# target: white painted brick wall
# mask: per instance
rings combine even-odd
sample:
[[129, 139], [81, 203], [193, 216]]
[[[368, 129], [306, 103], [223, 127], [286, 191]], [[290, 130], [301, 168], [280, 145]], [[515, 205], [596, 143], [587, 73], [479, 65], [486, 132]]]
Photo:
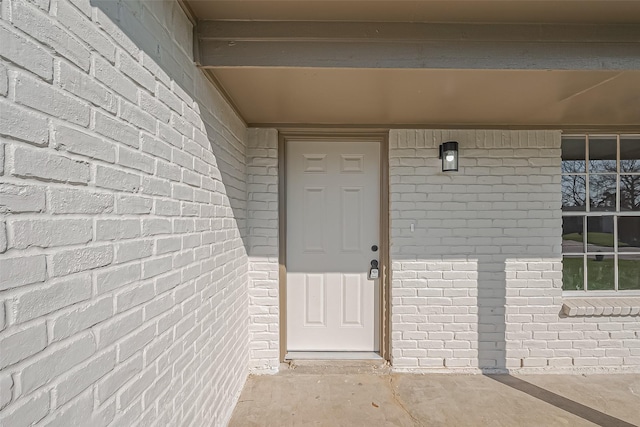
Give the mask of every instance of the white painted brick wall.
[[276, 372], [279, 366], [279, 341], [280, 337], [279, 320], [278, 207], [278, 135], [276, 129], [250, 129], [248, 135], [247, 160], [247, 171], [249, 254], [249, 324], [250, 344], [249, 367], [252, 372], [263, 373]]
[[[560, 315], [562, 303], [560, 237], [561, 233], [559, 131], [391, 131], [390, 168], [392, 215], [393, 304], [392, 347], [394, 369], [409, 371], [451, 370], [484, 371], [524, 370], [576, 371], [587, 365], [614, 370], [638, 367], [638, 316], [565, 317]], [[279, 330], [278, 325], [277, 162], [277, 134], [273, 129], [250, 129], [247, 152], [249, 263], [250, 369], [255, 372], [275, 372], [278, 367]], [[447, 140], [458, 140], [461, 145], [461, 170], [457, 173], [442, 174], [437, 156], [437, 145]]]
[[[390, 172], [392, 288], [392, 354], [394, 369], [407, 371], [452, 370], [512, 370], [577, 371], [585, 367], [611, 371], [640, 368], [640, 316], [595, 316], [567, 317], [561, 315], [562, 297], [560, 174], [560, 133], [556, 131], [394, 130], [390, 134]], [[460, 142], [460, 172], [442, 173], [438, 156], [438, 145], [450, 139]]]
[[[0, 425], [16, 427], [26, 425], [225, 425], [248, 373], [249, 350], [247, 216], [246, 127], [192, 61], [192, 27], [176, 1], [94, 2], [87, 0], [1, 0], [0, 13]], [[255, 290], [263, 287], [252, 275]]]

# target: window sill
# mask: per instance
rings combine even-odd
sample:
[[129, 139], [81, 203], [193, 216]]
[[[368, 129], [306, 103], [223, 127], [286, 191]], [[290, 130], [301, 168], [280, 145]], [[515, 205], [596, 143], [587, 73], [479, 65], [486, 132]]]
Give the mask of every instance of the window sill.
[[581, 316], [636, 316], [640, 314], [640, 297], [591, 297], [587, 298], [565, 298], [563, 303], [562, 310], [563, 314], [570, 317]]

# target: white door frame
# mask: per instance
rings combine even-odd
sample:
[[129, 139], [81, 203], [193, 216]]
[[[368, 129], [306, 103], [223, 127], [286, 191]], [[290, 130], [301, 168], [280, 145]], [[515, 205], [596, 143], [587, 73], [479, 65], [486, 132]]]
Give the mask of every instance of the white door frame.
[[384, 359], [390, 361], [390, 327], [391, 323], [390, 302], [390, 285], [391, 281], [389, 265], [389, 201], [388, 132], [383, 133], [361, 132], [320, 132], [314, 133], [289, 131], [279, 133], [278, 157], [279, 199], [279, 301], [280, 361], [284, 363], [287, 350], [287, 316], [286, 249], [287, 224], [286, 213], [286, 144], [288, 140], [305, 141], [321, 141], [333, 140], [378, 142], [380, 146], [380, 242], [379, 246], [380, 286], [380, 312], [378, 317], [380, 336], [380, 356]]

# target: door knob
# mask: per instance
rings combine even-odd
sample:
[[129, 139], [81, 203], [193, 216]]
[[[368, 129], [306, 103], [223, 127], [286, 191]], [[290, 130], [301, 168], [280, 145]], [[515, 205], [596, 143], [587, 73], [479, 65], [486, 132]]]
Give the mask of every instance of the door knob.
[[377, 268], [378, 266], [378, 261], [374, 259], [370, 261], [372, 262], [370, 263], [372, 268]]

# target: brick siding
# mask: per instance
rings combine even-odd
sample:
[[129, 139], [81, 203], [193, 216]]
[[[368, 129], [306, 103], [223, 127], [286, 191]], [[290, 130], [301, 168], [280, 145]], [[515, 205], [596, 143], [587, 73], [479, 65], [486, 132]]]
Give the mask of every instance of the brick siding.
[[[567, 317], [562, 314], [562, 296], [560, 166], [560, 131], [394, 130], [390, 133], [391, 250], [392, 268], [392, 357], [395, 370], [418, 371], [442, 370], [501, 371], [512, 370], [577, 371], [585, 367], [609, 371], [640, 368], [640, 316], [589, 316]], [[438, 145], [450, 139], [460, 142], [460, 172], [441, 173]]]
[[279, 298], [278, 225], [278, 135], [276, 129], [250, 129], [248, 137], [247, 158], [247, 169], [249, 257], [249, 322], [250, 346], [249, 367], [252, 372], [261, 373], [276, 372], [280, 363], [279, 344]]
[[225, 425], [247, 375], [249, 351], [246, 234], [246, 127], [191, 61], [192, 26], [176, 2], [94, 2], [87, 0], [1, 0], [0, 33], [0, 425], [58, 425]]

